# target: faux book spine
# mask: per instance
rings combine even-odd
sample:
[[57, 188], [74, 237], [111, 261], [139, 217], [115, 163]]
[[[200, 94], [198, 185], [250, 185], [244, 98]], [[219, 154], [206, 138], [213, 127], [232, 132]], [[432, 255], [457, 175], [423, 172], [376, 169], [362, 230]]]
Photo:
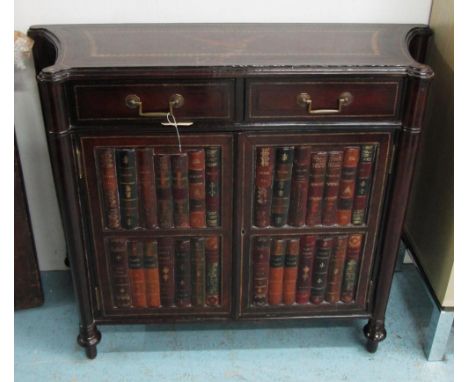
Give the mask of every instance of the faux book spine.
[[284, 269], [284, 265], [286, 249], [286, 240], [280, 239], [274, 239], [273, 242], [270, 258], [269, 285], [268, 294], [268, 303], [271, 305], [276, 305], [282, 303], [283, 287]]
[[324, 238], [320, 238], [317, 242], [317, 249], [314, 261], [314, 268], [312, 277], [311, 298], [311, 302], [314, 304], [320, 304], [324, 300], [325, 294], [325, 289], [327, 285], [327, 280], [329, 264], [331, 254], [333, 246], [333, 238], [329, 237]]
[[353, 301], [355, 296], [355, 289], [358, 277], [361, 250], [362, 246], [363, 236], [362, 234], [354, 234], [349, 236], [348, 244], [344, 269], [343, 281], [341, 293], [341, 300], [345, 303], [349, 303]]
[[305, 146], [297, 146], [295, 150], [292, 174], [291, 196], [291, 200], [289, 214], [289, 225], [299, 227], [305, 225], [307, 206], [309, 175], [311, 147]]
[[121, 220], [121, 224], [123, 228], [130, 229], [134, 228], [138, 226], [138, 195], [137, 184], [136, 161], [136, 156], [135, 149], [120, 149], [116, 151], [117, 166], [117, 170], [119, 189]]
[[274, 156], [275, 150], [271, 147], [259, 147], [256, 151], [256, 162], [255, 185], [255, 207], [254, 224], [258, 227], [266, 227], [269, 225], [271, 216], [272, 190], [274, 165]]
[[158, 224], [160, 228], [169, 228], [173, 227], [173, 211], [172, 196], [171, 167], [171, 163], [170, 156], [166, 154], [156, 154], [155, 157], [156, 182], [157, 200], [157, 212]]
[[118, 308], [130, 307], [131, 305], [130, 284], [128, 272], [127, 247], [127, 241], [120, 239], [111, 239], [109, 242], [109, 250], [110, 262], [111, 280], [114, 305]]
[[287, 242], [287, 246], [286, 250], [284, 270], [283, 295], [283, 303], [286, 305], [292, 305], [295, 301], [296, 293], [296, 289], [298, 269], [298, 263], [300, 244], [299, 239], [289, 239]]
[[322, 218], [322, 225], [333, 225], [337, 224], [337, 204], [343, 157], [343, 151], [331, 151], [328, 156], [325, 185]]
[[161, 305], [160, 296], [160, 286], [158, 260], [158, 250], [157, 241], [149, 241], [144, 243], [144, 261], [143, 259], [145, 274], [146, 289], [147, 305], [150, 307], [158, 307]]
[[214, 306], [219, 305], [220, 301], [220, 259], [219, 236], [211, 236], [206, 238], [205, 243], [206, 265], [206, 304], [209, 306]]
[[351, 224], [351, 219], [356, 179], [356, 173], [359, 157], [360, 147], [344, 147], [343, 164], [340, 184], [337, 209], [337, 223], [340, 225], [346, 225]]
[[360, 158], [358, 168], [355, 194], [352, 215], [352, 224], [357, 225], [364, 224], [366, 217], [369, 195], [371, 186], [373, 162], [374, 161], [375, 147], [374, 145], [363, 145], [361, 148]]
[[330, 260], [328, 280], [326, 291], [326, 296], [325, 300], [330, 303], [333, 304], [337, 303], [340, 299], [341, 286], [345, 259], [346, 255], [348, 240], [348, 235], [341, 235], [335, 238], [335, 243], [332, 255]]
[[191, 277], [192, 285], [192, 306], [204, 306], [206, 301], [206, 287], [205, 278], [206, 270], [205, 247], [205, 243], [204, 238], [191, 238], [191, 265], [192, 279]]
[[206, 150], [206, 176], [205, 180], [206, 184], [206, 189], [205, 193], [206, 197], [206, 225], [209, 227], [217, 227], [221, 224], [220, 213], [220, 185], [221, 163], [221, 151], [219, 147], [208, 147]]
[[324, 190], [326, 167], [328, 156], [328, 152], [312, 152], [310, 160], [310, 169], [308, 191], [308, 196], [306, 216], [306, 224], [309, 226], [313, 226], [321, 224], [322, 214], [322, 207]]
[[98, 155], [100, 174], [102, 185], [104, 209], [104, 218], [106, 226], [111, 229], [119, 229], [121, 224], [120, 216], [119, 201], [118, 182], [116, 173], [115, 156], [114, 150], [110, 148], [107, 148], [99, 150]]
[[275, 227], [280, 227], [286, 224], [287, 222], [290, 200], [292, 167], [294, 156], [294, 147], [279, 147], [276, 151], [275, 171], [274, 175], [271, 214], [271, 225]]
[[137, 149], [137, 161], [138, 177], [140, 208], [141, 225], [149, 229], [153, 229], [157, 227], [157, 213], [156, 190], [154, 164], [154, 158], [153, 160], [154, 153], [153, 149]]
[[146, 294], [145, 273], [143, 265], [143, 259], [144, 255], [143, 250], [143, 243], [138, 241], [128, 241], [128, 262], [130, 281], [131, 288], [132, 294], [132, 306], [141, 308], [147, 306], [146, 298]]
[[191, 274], [190, 243], [190, 239], [177, 239], [175, 242], [175, 302], [177, 306], [182, 307], [190, 306], [191, 302]]
[[175, 297], [175, 282], [174, 271], [175, 243], [174, 238], [166, 237], [158, 239], [159, 270], [160, 272], [160, 294], [162, 306], [169, 307], [174, 305]]
[[190, 226], [194, 228], [202, 228], [206, 227], [206, 210], [205, 177], [205, 149], [200, 149], [188, 152], [189, 182], [189, 195], [190, 217]]
[[172, 187], [174, 222], [175, 227], [183, 227], [185, 228], [190, 227], [189, 220], [189, 192], [188, 169], [188, 157], [187, 153], [179, 153], [171, 156], [172, 176]]
[[306, 304], [310, 301], [311, 289], [311, 285], [315, 251], [316, 241], [316, 237], [312, 235], [307, 235], [300, 238], [300, 252], [298, 270], [298, 275], [296, 297], [296, 302], [299, 304]]
[[265, 305], [268, 299], [268, 295], [270, 264], [271, 238], [261, 237], [257, 237], [254, 241], [252, 260], [253, 266], [253, 303], [256, 305]]

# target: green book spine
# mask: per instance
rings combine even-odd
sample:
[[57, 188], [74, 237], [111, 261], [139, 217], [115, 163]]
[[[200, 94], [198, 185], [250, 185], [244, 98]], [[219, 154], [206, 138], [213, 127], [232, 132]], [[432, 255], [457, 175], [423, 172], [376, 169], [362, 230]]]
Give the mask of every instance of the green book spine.
[[137, 182], [136, 159], [136, 153], [134, 149], [120, 149], [116, 151], [117, 171], [119, 190], [120, 207], [121, 217], [121, 224], [123, 228], [130, 229], [137, 227], [139, 223], [138, 220], [138, 189]]
[[191, 260], [192, 282], [192, 306], [204, 306], [206, 301], [206, 289], [205, 276], [206, 272], [205, 251], [205, 245], [204, 238], [191, 238]]
[[273, 190], [271, 214], [271, 226], [280, 227], [287, 223], [290, 200], [292, 168], [294, 156], [294, 147], [281, 147], [276, 150], [276, 158], [275, 171], [273, 185]]

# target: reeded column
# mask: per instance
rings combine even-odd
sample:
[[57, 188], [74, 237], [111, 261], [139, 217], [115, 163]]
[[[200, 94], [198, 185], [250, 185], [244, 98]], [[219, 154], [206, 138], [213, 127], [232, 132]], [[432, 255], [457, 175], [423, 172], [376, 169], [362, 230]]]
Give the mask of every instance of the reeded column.
[[364, 328], [364, 333], [368, 340], [367, 345], [368, 351], [374, 353], [377, 349], [378, 343], [386, 338], [385, 321], [385, 314], [393, 276], [393, 272], [387, 271], [395, 268], [401, 234], [404, 221], [416, 156], [423, 124], [423, 120], [429, 86], [434, 73], [429, 67], [422, 65], [410, 70], [408, 74], [405, 108], [403, 116], [402, 125], [397, 144], [397, 154], [393, 174], [390, 197], [387, 207], [386, 225], [383, 234], [383, 241], [380, 264], [379, 277], [376, 281], [372, 317]]

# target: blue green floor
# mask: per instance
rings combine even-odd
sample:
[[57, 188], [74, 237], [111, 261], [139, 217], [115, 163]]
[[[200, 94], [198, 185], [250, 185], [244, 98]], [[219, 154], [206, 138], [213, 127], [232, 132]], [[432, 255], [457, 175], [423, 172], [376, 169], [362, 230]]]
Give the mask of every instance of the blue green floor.
[[207, 324], [112, 326], [101, 326], [102, 340], [98, 347], [98, 357], [91, 361], [86, 359], [83, 351], [76, 343], [78, 322], [69, 272], [43, 272], [42, 277], [46, 301], [42, 307], [15, 312], [15, 382], [86, 381], [188, 381], [192, 382], [231, 381], [289, 381], [326, 382], [347, 381], [399, 381], [453, 381], [453, 336], [449, 341], [446, 358], [439, 362], [427, 362], [423, 351], [424, 331], [430, 316], [431, 306], [417, 271], [412, 265], [405, 265], [402, 272], [396, 273], [387, 314], [387, 326], [388, 336], [374, 355], [365, 351], [362, 327], [366, 321], [336, 322], [332, 325], [322, 322], [295, 322]]

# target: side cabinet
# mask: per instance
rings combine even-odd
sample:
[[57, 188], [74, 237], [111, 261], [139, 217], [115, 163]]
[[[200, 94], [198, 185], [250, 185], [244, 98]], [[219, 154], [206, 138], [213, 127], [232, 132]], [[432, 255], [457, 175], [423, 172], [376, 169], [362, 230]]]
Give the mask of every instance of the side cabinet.
[[419, 140], [432, 70], [421, 62], [430, 32], [426, 27], [406, 25], [270, 24], [141, 24], [137, 25], [66, 25], [30, 27], [29, 35], [35, 40], [34, 57], [56, 190], [58, 196], [80, 318], [78, 341], [90, 359], [96, 357], [101, 324], [118, 324], [275, 319], [369, 319], [364, 331], [370, 353], [386, 338], [385, 315]]

